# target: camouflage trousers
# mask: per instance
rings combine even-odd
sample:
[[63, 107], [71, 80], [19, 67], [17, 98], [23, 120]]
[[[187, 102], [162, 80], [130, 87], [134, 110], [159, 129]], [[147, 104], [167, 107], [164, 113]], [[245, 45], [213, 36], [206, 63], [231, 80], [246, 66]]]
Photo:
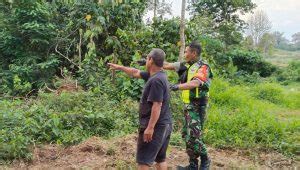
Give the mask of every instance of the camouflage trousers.
[[205, 145], [203, 141], [203, 128], [204, 122], [206, 118], [206, 114], [207, 106], [198, 106], [196, 107], [192, 105], [187, 105], [184, 110], [184, 125], [182, 129], [182, 136], [185, 141], [186, 145], [186, 151], [190, 159], [190, 160], [194, 160], [198, 158], [203, 156], [207, 156], [207, 150]]

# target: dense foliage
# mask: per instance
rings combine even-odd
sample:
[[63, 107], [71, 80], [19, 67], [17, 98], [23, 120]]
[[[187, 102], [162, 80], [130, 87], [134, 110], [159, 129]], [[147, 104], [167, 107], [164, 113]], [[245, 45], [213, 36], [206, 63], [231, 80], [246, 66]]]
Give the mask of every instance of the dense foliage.
[[[1, 71], [2, 82], [0, 87], [2, 91], [11, 95], [24, 95], [32, 90], [36, 90], [41, 87], [46, 83], [51, 83], [51, 79], [59, 72], [59, 68], [66, 68], [83, 81], [81, 81], [86, 87], [99, 85], [105, 75], [98, 62], [111, 60], [115, 57], [126, 63], [131, 62], [131, 57], [135, 51], [133, 50], [128, 50], [126, 46], [122, 45], [119, 39], [122, 39], [119, 34], [123, 30], [133, 31], [140, 27], [142, 23], [142, 14], [145, 8], [145, 3], [141, 3], [133, 2], [114, 6], [88, 1], [84, 3], [76, 2], [72, 3], [60, 2], [56, 2], [49, 3], [45, 1], [21, 1], [12, 3], [1, 3], [0, 5], [3, 10], [2, 14], [8, 16], [3, 18], [3, 24], [0, 33], [1, 40], [0, 45]], [[23, 86], [21, 89], [16, 86]]]
[[[23, 100], [0, 100], [0, 160], [8, 160], [16, 158], [24, 158], [31, 159], [31, 146], [46, 143], [52, 143], [68, 145], [77, 143], [89, 137], [94, 136], [110, 137], [133, 133], [137, 130], [138, 120], [137, 108], [138, 104], [129, 98], [125, 98], [121, 101], [115, 100], [110, 97], [99, 92], [83, 92], [63, 93], [58, 96], [54, 94], [40, 93], [38, 98], [33, 98], [25, 101]], [[208, 120], [205, 130], [205, 139], [208, 143], [217, 147], [230, 147], [249, 148], [254, 147], [270, 149], [275, 149], [281, 152], [291, 154], [297, 152], [297, 138], [299, 138], [299, 132], [300, 122], [289, 115], [288, 110], [295, 109], [299, 109], [300, 103], [300, 93], [287, 90], [276, 84], [270, 84], [251, 86], [233, 86], [221, 79], [215, 79], [211, 92], [211, 108], [209, 109]], [[172, 93], [172, 109], [174, 121], [174, 134], [172, 137], [172, 144], [177, 145], [181, 145], [182, 141], [177, 134], [182, 126], [182, 105], [179, 97], [177, 93]], [[276, 114], [282, 112], [287, 115], [278, 120]]]
[[236, 0], [227, 1], [217, 0], [213, 1], [209, 0], [202, 0], [200, 1], [192, 1], [191, 5], [192, 13], [196, 16], [198, 15], [202, 17], [207, 17], [207, 16], [211, 18], [214, 25], [212, 29], [216, 32], [217, 36], [227, 45], [232, 45], [241, 43], [242, 37], [241, 30], [245, 27], [245, 23], [238, 14], [239, 12], [243, 14], [251, 11], [256, 5], [252, 1]]
[[283, 69], [278, 70], [277, 75], [278, 73], [277, 78], [280, 82], [282, 82], [286, 84], [293, 82], [300, 82], [300, 61], [293, 61], [289, 63], [289, 65], [285, 68], [281, 68]]
[[[166, 19], [158, 18], [151, 24], [143, 23], [142, 18], [148, 5], [147, 1], [130, 1], [114, 3], [98, 3], [101, 1], [48, 1], [44, 0], [32, 1], [4, 1], [0, 1], [0, 145], [0, 160], [11, 160], [17, 158], [30, 159], [32, 146], [47, 143], [54, 143], [68, 145], [77, 143], [91, 136], [109, 137], [133, 133], [137, 127], [137, 107], [144, 81], [130, 78], [123, 73], [109, 71], [106, 65], [108, 61], [142, 69], [136, 62], [155, 47], [161, 48], [166, 52], [168, 62], [177, 61], [180, 46], [179, 37], [179, 18]], [[299, 119], [287, 116], [279, 117], [275, 114], [300, 110], [299, 91], [292, 91], [278, 84], [288, 84], [299, 83], [299, 62], [292, 62], [288, 67], [280, 68], [265, 61], [261, 53], [248, 48], [242, 35], [243, 22], [236, 16], [236, 11], [247, 12], [254, 8], [253, 2], [242, 4], [238, 1], [226, 2], [226, 10], [219, 0], [212, 4], [202, 1], [192, 5], [193, 12], [191, 20], [187, 21], [186, 34], [187, 43], [196, 40], [202, 43], [202, 58], [210, 64], [215, 75], [211, 92], [211, 103], [206, 130], [206, 141], [217, 147], [237, 147], [242, 148], [263, 147], [289, 154], [296, 154], [299, 132]], [[174, 133], [171, 142], [174, 146], [182, 143], [179, 133], [182, 123], [182, 106], [179, 93], [172, 93], [172, 109], [174, 121]], [[177, 82], [177, 75], [173, 72], [168, 72], [169, 80], [173, 83]], [[77, 85], [75, 90], [58, 91], [66, 85]], [[49, 93], [49, 89], [58, 89]]]
[[[166, 50], [168, 61], [176, 61], [179, 47], [179, 18], [167, 19], [157, 19], [150, 25], [145, 25], [142, 21], [142, 17], [147, 6], [147, 2], [136, 2], [122, 3], [116, 6], [109, 4], [90, 1], [83, 3], [79, 1], [70, 2], [58, 1], [49, 2], [41, 0], [42, 1], [21, 1], [10, 3], [5, 1], [0, 3], [1, 15], [6, 16], [1, 19], [0, 30], [0, 49], [1, 73], [0, 87], [2, 95], [16, 96], [28, 96], [37, 93], [38, 89], [48, 86], [56, 89], [54, 81], [55, 76], [62, 77], [60, 70], [65, 70], [86, 89], [99, 88], [104, 89], [110, 78], [106, 65], [107, 62], [117, 62], [133, 66], [134, 62], [150, 51], [154, 46]], [[186, 29], [187, 43], [196, 40], [201, 41], [203, 48], [203, 58], [209, 62], [219, 74], [232, 74], [232, 65], [252, 75], [251, 67], [254, 63], [260, 66], [259, 70], [254, 70], [264, 77], [271, 75], [275, 70], [271, 65], [263, 61], [259, 54], [237, 50], [230, 52], [226, 43], [217, 33], [222, 34], [222, 28], [211, 32], [207, 32], [213, 24], [211, 17], [201, 18], [194, 16]], [[124, 79], [116, 80], [114, 75], [112, 80], [117, 82], [116, 87], [127, 93], [132, 93], [125, 89], [133, 85], [141, 88], [141, 83], [130, 80], [131, 84], [125, 83], [120, 84]], [[253, 4], [247, 4], [251, 6], [244, 5], [241, 9], [237, 6], [233, 9], [246, 12], [253, 8]], [[225, 17], [226, 22], [234, 26], [238, 20], [229, 20]], [[239, 30], [235, 29], [230, 32], [235, 38], [235, 31], [240, 35]], [[236, 17], [232, 12], [228, 11], [228, 16]], [[136, 94], [128, 94], [133, 97], [139, 96]], [[231, 49], [241, 48], [237, 46]], [[224, 30], [230, 31], [229, 27]], [[206, 9], [213, 13], [211, 9]]]
[[93, 92], [79, 92], [75, 93], [63, 93], [59, 96], [52, 94], [48, 94], [40, 93], [39, 98], [26, 101], [17, 100], [13, 102], [6, 100], [0, 101], [0, 160], [6, 160], [25, 157], [30, 160], [30, 145], [37, 144], [54, 142], [58, 144], [74, 144], [91, 136], [100, 136], [107, 137], [131, 133], [135, 131], [137, 126], [137, 111], [137, 103], [133, 102], [129, 99], [125, 100], [121, 103], [115, 100], [111, 100], [108, 96]]

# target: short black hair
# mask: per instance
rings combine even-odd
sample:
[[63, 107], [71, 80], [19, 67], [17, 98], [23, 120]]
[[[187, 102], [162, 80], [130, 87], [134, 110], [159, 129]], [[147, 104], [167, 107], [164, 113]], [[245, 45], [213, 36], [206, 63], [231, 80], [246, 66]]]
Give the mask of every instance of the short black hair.
[[202, 51], [201, 45], [196, 41], [191, 42], [189, 45], [188, 45], [192, 52], [194, 52], [194, 50], [197, 54], [197, 56], [200, 56]]
[[153, 60], [155, 65], [159, 67], [163, 67], [164, 60], [166, 55], [164, 51], [163, 50], [158, 48], [154, 48], [154, 50], [153, 48], [149, 54], [148, 53], [149, 57], [151, 57]]

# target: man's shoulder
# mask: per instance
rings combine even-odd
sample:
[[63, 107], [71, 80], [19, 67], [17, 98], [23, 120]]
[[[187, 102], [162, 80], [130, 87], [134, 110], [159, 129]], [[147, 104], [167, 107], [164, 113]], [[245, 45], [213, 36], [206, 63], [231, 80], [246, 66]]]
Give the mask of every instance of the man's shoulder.
[[140, 74], [141, 78], [146, 81], [148, 81], [148, 80], [150, 77], [150, 73], [146, 71], [141, 71]]
[[161, 71], [159, 72], [153, 76], [152, 75], [152, 79], [157, 80], [163, 80], [167, 78], [167, 76], [165, 72]]
[[151, 78], [151, 82], [168, 82], [167, 76], [165, 72], [160, 72], [156, 74], [149, 79], [150, 80]]
[[208, 62], [204, 60], [200, 60], [197, 62], [200, 67], [204, 66], [204, 65], [208, 67], [210, 67]]

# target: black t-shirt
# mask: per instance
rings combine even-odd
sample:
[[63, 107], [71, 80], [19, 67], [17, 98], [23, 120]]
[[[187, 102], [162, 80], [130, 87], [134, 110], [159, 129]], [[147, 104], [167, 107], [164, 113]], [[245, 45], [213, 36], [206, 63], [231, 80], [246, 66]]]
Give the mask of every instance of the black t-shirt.
[[172, 122], [171, 117], [170, 106], [169, 108], [170, 101], [170, 97], [169, 82], [168, 82], [166, 74], [162, 71], [160, 71], [150, 77], [150, 74], [147, 72], [141, 72], [141, 77], [146, 81], [147, 81], [143, 89], [142, 97], [141, 97], [139, 109], [139, 115], [140, 127], [142, 128], [146, 128], [150, 119], [153, 102], [162, 102], [162, 104], [160, 116], [156, 124], [156, 125], [160, 125], [171, 124]]

